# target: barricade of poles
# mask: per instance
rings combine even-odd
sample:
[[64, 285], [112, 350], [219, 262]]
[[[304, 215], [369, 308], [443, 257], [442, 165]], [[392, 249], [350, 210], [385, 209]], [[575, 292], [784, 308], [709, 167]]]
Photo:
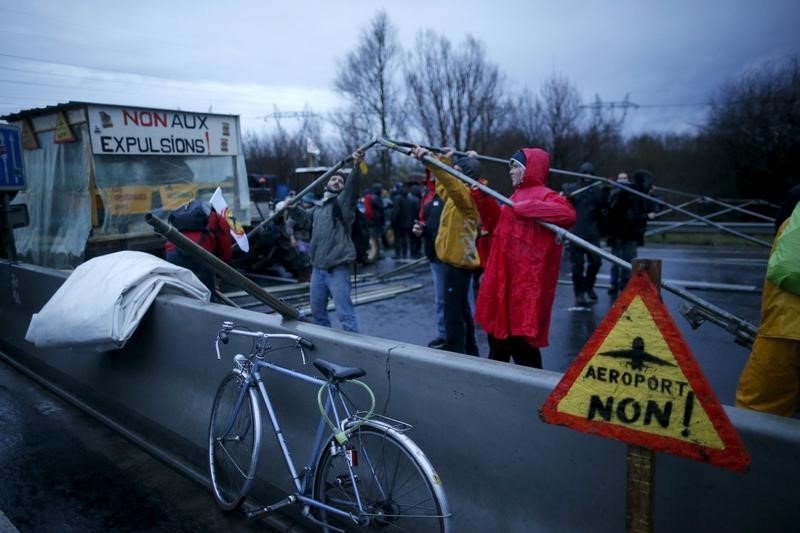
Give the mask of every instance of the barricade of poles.
[[[753, 205], [771, 205], [763, 200], [750, 199], [744, 201], [738, 205], [734, 205], [730, 201], [726, 201], [705, 196], [688, 193], [662, 187], [654, 187], [655, 192], [663, 192], [674, 195], [690, 197], [691, 199], [676, 206], [682, 208], [687, 208], [691, 206], [713, 204], [724, 208], [705, 215], [705, 218], [709, 220], [727, 214], [735, 212], [755, 218], [759, 219], [770, 225], [774, 224], [775, 219], [754, 211], [744, 208]], [[693, 223], [691, 219], [687, 220], [675, 222], [664, 226], [649, 230], [645, 234], [645, 236], [651, 236], [678, 229]], [[655, 213], [655, 218], [659, 218], [676, 210], [670, 207]]]
[[[706, 320], [716, 324], [732, 334], [736, 342], [745, 346], [752, 346], [758, 329], [752, 324], [671, 283], [662, 281], [661, 287], [692, 304], [682, 306], [681, 311], [695, 329]], [[587, 174], [565, 171], [551, 168], [550, 172], [562, 175], [588, 179], [619, 188], [702, 221], [721, 230], [769, 247], [769, 243], [735, 231], [679, 207], [668, 204], [662, 200], [641, 192], [633, 188], [608, 179]], [[566, 240], [619, 266], [631, 270], [631, 264], [575, 235], [564, 229], [552, 224], [541, 221], [536, 222], [555, 233], [558, 239]], [[445, 164], [436, 158], [426, 155], [422, 160], [454, 176], [470, 186], [475, 187], [506, 205], [512, 206], [513, 202], [505, 196]], [[394, 150], [405, 155], [410, 155], [414, 146], [421, 146], [431, 151], [443, 153], [444, 148], [418, 145], [406, 142], [398, 142], [379, 137], [376, 142], [385, 148]], [[510, 160], [477, 154], [477, 158], [486, 161], [508, 165]], [[466, 152], [454, 151], [454, 155], [467, 156]]]
[[[678, 205], [672, 205], [659, 198], [647, 194], [629, 186], [604, 177], [550, 168], [550, 172], [554, 174], [591, 180], [601, 184], [605, 183], [610, 186], [621, 189], [671, 210], [682, 214], [716, 228], [721, 231], [769, 248], [772, 244], [762, 240], [729, 228], [708, 218], [691, 212]], [[508, 164], [508, 159], [497, 158], [478, 154], [476, 158], [489, 162]], [[388, 142], [399, 148], [410, 148], [415, 146], [411, 143], [390, 141], [383, 139], [378, 143]], [[443, 148], [419, 145], [425, 148], [440, 153], [445, 152]], [[455, 155], [464, 156], [469, 155], [465, 152], [453, 151]], [[577, 194], [580, 190], [572, 194]]]
[[[667, 281], [661, 281], [661, 287], [689, 303], [681, 306], [681, 311], [695, 329], [706, 320], [716, 324], [732, 334], [737, 343], [752, 347], [757, 331], [754, 325]], [[702, 216], [687, 211], [684, 207], [698, 200], [677, 206], [623, 184], [602, 177], [550, 168], [551, 173], [591, 180], [596, 182], [572, 192], [572, 196], [604, 183], [628, 192], [717, 228], [722, 231], [768, 247], [769, 243], [731, 229]], [[301, 315], [296, 309], [250, 285], [251, 281], [232, 274], [232, 269], [220, 261], [192, 249], [189, 253], [194, 252], [208, 262], [210, 267], [276, 310], [288, 318], [296, 318]], [[631, 270], [631, 264], [558, 226], [542, 221], [536, 222], [555, 233], [558, 240], [566, 240], [623, 268]], [[513, 202], [508, 198], [429, 155], [424, 155], [422, 160], [456, 177], [471, 187], [475, 187], [506, 205], [512, 206]], [[357, 149], [364, 152], [374, 146], [379, 145], [409, 156], [415, 144], [395, 141], [383, 138], [375, 138]], [[150, 214], [147, 220], [157, 231], [183, 248], [191, 249], [178, 232], [168, 224]], [[338, 171], [352, 159], [348, 156], [337, 163], [297, 194], [296, 198], [300, 199], [320, 183]], [[510, 160], [477, 154], [455, 151], [455, 155], [463, 156], [472, 155], [484, 161], [508, 165]], [[282, 213], [284, 209], [278, 209], [247, 233], [250, 238]], [[715, 201], [730, 211], [747, 211], [742, 208], [725, 202]], [[433, 151], [443, 153], [445, 148], [418, 145]]]

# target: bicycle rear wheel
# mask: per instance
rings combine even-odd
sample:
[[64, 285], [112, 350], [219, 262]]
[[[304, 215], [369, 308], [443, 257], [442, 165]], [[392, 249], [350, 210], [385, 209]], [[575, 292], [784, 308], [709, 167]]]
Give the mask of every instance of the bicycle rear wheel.
[[234, 372], [226, 377], [220, 385], [213, 404], [209, 428], [208, 452], [209, 466], [213, 492], [217, 504], [225, 511], [235, 510], [241, 505], [248, 493], [255, 475], [256, 468], [261, 439], [261, 419], [255, 391], [251, 388], [243, 391], [245, 395], [238, 413], [234, 411], [237, 401], [245, 386], [245, 379], [238, 373]]
[[[339, 527], [355, 531], [406, 531], [418, 533], [434, 532], [446, 533], [449, 525], [449, 511], [440, 479], [421, 450], [407, 437], [382, 424], [368, 422], [352, 433], [346, 446], [348, 450], [332, 455], [330, 442], [322, 453], [316, 469], [314, 483], [314, 497], [318, 500], [362, 518], [363, 525], [354, 527], [352, 522], [340, 520], [329, 512], [319, 511], [319, 517], [324, 521], [330, 521]], [[364, 512], [360, 512], [356, 497], [356, 487], [360, 497]], [[352, 461], [352, 478], [347, 465], [348, 461]]]

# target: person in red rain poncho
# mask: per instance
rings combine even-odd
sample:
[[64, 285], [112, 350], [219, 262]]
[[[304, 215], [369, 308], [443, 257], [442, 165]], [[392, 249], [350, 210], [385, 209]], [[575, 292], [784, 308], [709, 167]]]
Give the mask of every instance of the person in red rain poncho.
[[547, 346], [551, 309], [555, 293], [563, 246], [557, 243], [553, 232], [539, 224], [537, 220], [568, 228], [576, 222], [576, 213], [569, 201], [545, 185], [549, 171], [550, 159], [546, 151], [536, 148], [526, 148], [515, 153], [511, 158], [509, 173], [515, 191], [510, 198], [514, 205], [501, 207], [495, 202], [478, 202], [481, 221], [496, 221], [496, 226], [487, 229], [493, 234], [493, 241], [482, 279], [476, 305], [475, 320], [487, 331], [490, 350], [490, 359], [508, 362], [512, 356], [515, 363], [536, 368], [542, 368], [540, 348]]

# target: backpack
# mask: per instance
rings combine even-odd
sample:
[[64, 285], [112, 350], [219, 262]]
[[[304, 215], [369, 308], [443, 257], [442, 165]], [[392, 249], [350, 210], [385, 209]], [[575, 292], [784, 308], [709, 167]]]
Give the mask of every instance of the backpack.
[[207, 229], [208, 223], [208, 218], [211, 212], [211, 206], [209, 202], [198, 200], [193, 200], [172, 211], [168, 218], [169, 223], [180, 231], [202, 231]]
[[[367, 264], [369, 255], [370, 245], [370, 239], [369, 222], [365, 215], [356, 207], [354, 210], [354, 218], [351, 227], [351, 239], [354, 245], [356, 253], [356, 260], [360, 263]], [[343, 223], [343, 216], [338, 202], [334, 201], [333, 213], [334, 219], [338, 220]]]

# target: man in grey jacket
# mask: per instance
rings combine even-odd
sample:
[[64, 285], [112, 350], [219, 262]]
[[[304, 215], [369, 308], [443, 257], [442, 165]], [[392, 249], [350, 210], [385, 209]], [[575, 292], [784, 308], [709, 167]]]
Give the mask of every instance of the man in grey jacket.
[[356, 250], [351, 238], [351, 229], [363, 175], [367, 173], [363, 152], [357, 151], [352, 154], [354, 169], [347, 178], [341, 172], [329, 177], [322, 200], [309, 209], [293, 205], [289, 209], [289, 214], [301, 226], [311, 225], [312, 229], [309, 253], [312, 270], [310, 286], [310, 301], [312, 315], [316, 324], [330, 327], [330, 320], [327, 309], [328, 298], [332, 297], [335, 305], [337, 317], [344, 331], [359, 332], [353, 304], [350, 296], [351, 290], [350, 265], [356, 258]]

